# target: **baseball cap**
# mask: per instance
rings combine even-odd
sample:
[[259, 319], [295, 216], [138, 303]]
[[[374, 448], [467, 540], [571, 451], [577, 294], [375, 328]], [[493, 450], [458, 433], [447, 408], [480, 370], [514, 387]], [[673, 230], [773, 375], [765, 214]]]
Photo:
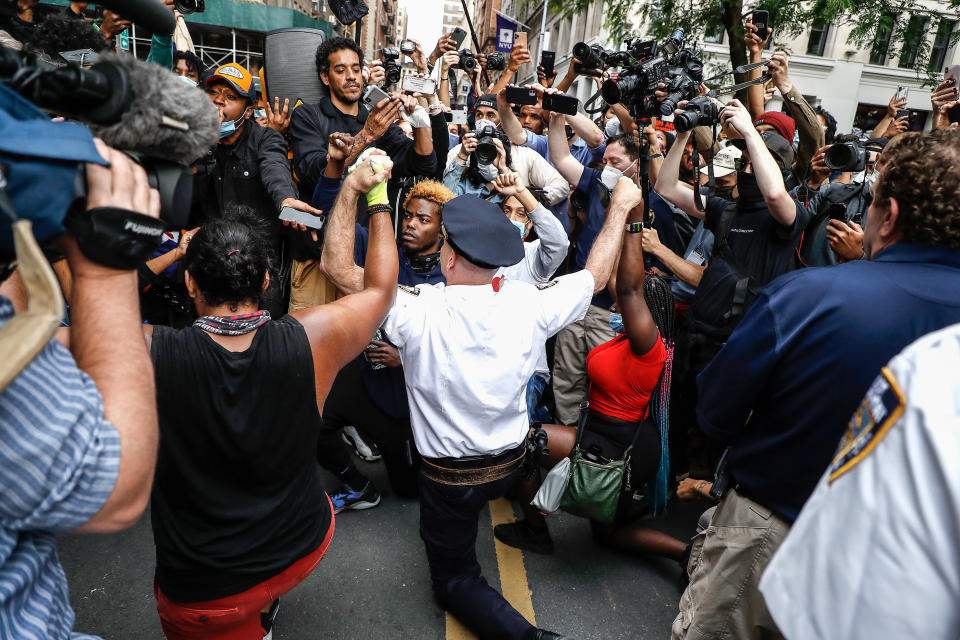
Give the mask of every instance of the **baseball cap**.
[[[714, 176], [718, 178], [726, 176], [736, 171], [736, 160], [742, 156], [742, 151], [738, 148], [734, 146], [726, 146], [714, 155], [713, 163], [714, 171]], [[705, 175], [709, 175], [709, 167], [701, 167], [700, 172]]]
[[[763, 141], [768, 150], [779, 165], [781, 169], [791, 169], [794, 159], [794, 152], [791, 144], [782, 136], [777, 133], [771, 131], [767, 131], [760, 134]], [[746, 141], [742, 138], [737, 138], [730, 141], [730, 145], [734, 146], [742, 151], [746, 149]]]
[[228, 63], [218, 67], [204, 80], [204, 86], [209, 86], [216, 81], [223, 81], [227, 83], [239, 94], [247, 98], [251, 103], [255, 102], [255, 91], [253, 78], [249, 71], [238, 63]]
[[793, 118], [781, 112], [769, 111], [762, 114], [753, 124], [757, 126], [761, 124], [766, 124], [774, 127], [781, 136], [789, 141], [793, 141], [796, 128], [796, 124]]
[[497, 106], [496, 95], [492, 94], [485, 94], [479, 97], [475, 104], [475, 108], [482, 106], [490, 107], [496, 110]]

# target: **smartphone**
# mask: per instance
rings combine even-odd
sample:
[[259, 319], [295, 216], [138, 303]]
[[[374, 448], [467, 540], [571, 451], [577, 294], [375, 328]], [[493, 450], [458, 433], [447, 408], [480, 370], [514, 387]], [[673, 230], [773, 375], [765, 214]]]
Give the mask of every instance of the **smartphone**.
[[554, 75], [555, 52], [553, 51], [544, 50], [541, 55], [540, 65], [543, 69], [545, 75], [548, 79]]
[[460, 27], [456, 27], [451, 34], [449, 38], [455, 41], [458, 49], [463, 43], [466, 37], [467, 33], [464, 29]]
[[762, 39], [767, 37], [767, 33], [766, 29], [772, 29], [772, 25], [770, 23], [769, 12], [765, 10], [755, 10], [752, 14], [752, 22], [757, 28], [757, 33]]
[[287, 206], [281, 209], [279, 219], [305, 225], [309, 228], [319, 230], [323, 228], [326, 219], [325, 216], [319, 216]]
[[372, 109], [382, 100], [391, 96], [375, 85], [367, 85], [362, 95], [362, 100], [369, 109]]
[[416, 49], [416, 45], [413, 41], [409, 40], [403, 40], [400, 45], [400, 51], [405, 54], [413, 53]]
[[896, 92], [895, 97], [895, 101], [899, 101], [908, 97], [909, 92], [909, 88], [904, 86], [898, 86]]
[[527, 46], [527, 32], [521, 32], [517, 31], [514, 35], [514, 46], [521, 45], [525, 47]]
[[909, 118], [911, 115], [911, 111], [906, 109], [901, 109], [896, 112], [895, 119], [900, 119], [900, 118], [905, 116]]
[[435, 93], [436, 89], [436, 82], [431, 78], [424, 78], [411, 75], [408, 75], [403, 78], [401, 85], [401, 91], [418, 92], [425, 95], [431, 95]]
[[506, 102], [518, 105], [535, 105], [537, 102], [537, 94], [535, 90], [521, 87], [507, 87], [505, 92]]
[[445, 119], [449, 124], [467, 124], [467, 113], [465, 109], [456, 109], [444, 113]]
[[950, 123], [960, 123], [960, 104], [956, 104], [947, 111], [948, 119]]
[[578, 111], [579, 99], [575, 97], [562, 94], [545, 93], [543, 96], [542, 107], [545, 110], [568, 115], [575, 115]]

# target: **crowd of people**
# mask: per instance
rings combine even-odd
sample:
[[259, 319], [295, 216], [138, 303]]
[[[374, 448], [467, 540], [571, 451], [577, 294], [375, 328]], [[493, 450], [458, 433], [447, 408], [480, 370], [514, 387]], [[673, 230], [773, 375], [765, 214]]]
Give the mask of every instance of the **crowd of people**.
[[[236, 62], [206, 68], [198, 57], [155, 35], [149, 58], [207, 96], [220, 121], [219, 142], [194, 163], [189, 220], [132, 271], [99, 264], [70, 234], [43, 250], [62, 293], [62, 326], [0, 394], [0, 637], [22, 640], [69, 637], [74, 622], [53, 535], [65, 531], [112, 532], [132, 526], [149, 504], [156, 550], [154, 596], [166, 638], [271, 638], [280, 598], [311, 574], [335, 539], [336, 517], [380, 505], [386, 492], [359, 469], [354, 455], [386, 465], [390, 499], [420, 501], [420, 528], [436, 602], [484, 639], [545, 640], [563, 635], [530, 625], [482, 576], [475, 549], [479, 514], [490, 499], [508, 495], [524, 516], [494, 529], [501, 542], [533, 553], [554, 553], [548, 511], [537, 506], [551, 476], [585, 462], [621, 471], [605, 513], [566, 492], [561, 507], [589, 519], [596, 545], [676, 560], [683, 588], [671, 638], [956, 638], [957, 579], [957, 330], [945, 330], [894, 358], [916, 340], [960, 322], [960, 136], [947, 114], [958, 102], [957, 84], [947, 78], [933, 91], [931, 130], [911, 132], [898, 95], [874, 130], [842, 133], [828, 110], [810, 105], [790, 77], [786, 53], [764, 54], [768, 38], [747, 20], [747, 54], [780, 95], [783, 110], [766, 110], [771, 96], [760, 83], [719, 107], [717, 123], [678, 133], [671, 117], [637, 120], [622, 103], [572, 116], [543, 109], [543, 97], [567, 91], [579, 74], [577, 60], [560, 80], [539, 68], [535, 105], [511, 105], [506, 89], [531, 52], [517, 43], [500, 78], [485, 86], [487, 60], [464, 72], [455, 40], [445, 33], [429, 53], [417, 41], [408, 56], [419, 76], [438, 78], [433, 94], [387, 86], [383, 60], [368, 60], [354, 40], [330, 36], [312, 52], [327, 98], [297, 106], [262, 93], [260, 77]], [[35, 20], [36, 0], [24, 0], [0, 33], [3, 44], [56, 59], [62, 51], [106, 52], [129, 22], [105, 9], [99, 28], [82, 19], [87, 3], [72, 2], [62, 13]], [[99, 141], [74, 159], [86, 164], [86, 207], [158, 215], [159, 201], [140, 165]], [[0, 322], [35, 306], [37, 266], [17, 249], [19, 261], [0, 286]], [[671, 500], [714, 501], [687, 537], [675, 538], [657, 527]], [[863, 155], [862, 167], [831, 168], [826, 158], [836, 144]], [[458, 69], [474, 88], [463, 106], [451, 101]], [[370, 84], [391, 90], [375, 103], [362, 98]], [[446, 115], [465, 106], [469, 124], [451, 124]], [[70, 123], [44, 121], [29, 131], [42, 133]], [[338, 480], [324, 488], [318, 465]]]

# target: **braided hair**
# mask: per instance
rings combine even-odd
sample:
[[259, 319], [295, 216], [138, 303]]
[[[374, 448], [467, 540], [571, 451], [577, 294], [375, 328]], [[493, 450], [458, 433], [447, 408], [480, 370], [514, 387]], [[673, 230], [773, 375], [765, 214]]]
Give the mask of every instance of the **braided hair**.
[[644, 280], [644, 297], [648, 308], [658, 329], [666, 351], [666, 359], [657, 386], [651, 396], [651, 415], [660, 432], [661, 448], [660, 462], [654, 481], [652, 501], [654, 516], [666, 507], [669, 487], [669, 414], [673, 356], [678, 328], [673, 295], [671, 289], [671, 279], [657, 274], [647, 274]]
[[229, 305], [231, 310], [236, 311], [240, 303], [250, 300], [260, 303], [263, 295], [263, 285], [265, 276], [272, 266], [273, 258], [269, 234], [250, 206], [240, 205], [228, 212], [225, 217], [204, 224], [190, 242], [183, 260], [183, 265], [196, 282], [205, 302], [212, 306]]

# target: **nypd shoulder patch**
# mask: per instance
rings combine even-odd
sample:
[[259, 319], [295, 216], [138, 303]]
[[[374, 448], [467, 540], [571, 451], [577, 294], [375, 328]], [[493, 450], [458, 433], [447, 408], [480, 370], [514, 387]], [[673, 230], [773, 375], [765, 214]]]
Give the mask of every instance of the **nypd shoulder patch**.
[[867, 456], [886, 434], [903, 412], [906, 402], [904, 395], [891, 371], [885, 367], [873, 383], [851, 418], [846, 431], [829, 468], [829, 482], [831, 483], [855, 466]]
[[419, 296], [420, 292], [417, 288], [406, 285], [400, 284], [398, 286], [399, 290], [411, 295], [415, 296]]
[[544, 290], [554, 286], [558, 284], [558, 280], [553, 280], [551, 281], [538, 283], [535, 285], [538, 290]]

